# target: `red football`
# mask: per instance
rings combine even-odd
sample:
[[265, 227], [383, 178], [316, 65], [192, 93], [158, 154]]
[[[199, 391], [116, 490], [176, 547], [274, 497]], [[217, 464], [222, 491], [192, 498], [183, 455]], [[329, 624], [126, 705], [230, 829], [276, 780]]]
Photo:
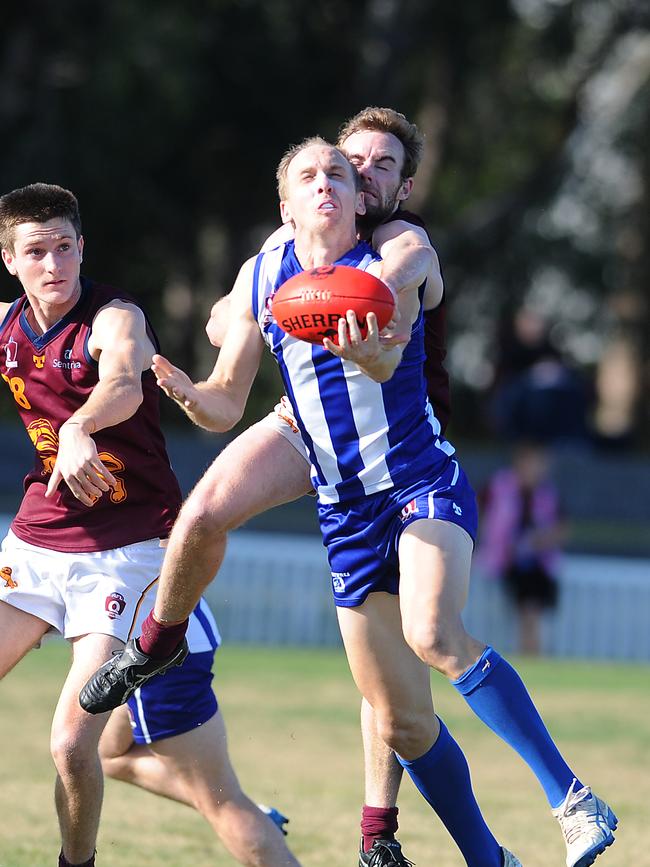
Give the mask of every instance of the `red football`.
[[370, 273], [350, 266], [338, 265], [328, 265], [308, 270], [294, 276], [281, 285], [273, 297], [271, 306], [273, 317], [281, 329], [291, 336], [315, 344], [320, 344], [325, 336], [338, 344], [338, 322], [349, 309], [354, 310], [363, 337], [367, 334], [366, 318], [367, 312], [374, 312], [380, 329], [384, 328], [390, 320], [394, 311], [394, 295], [387, 285]]

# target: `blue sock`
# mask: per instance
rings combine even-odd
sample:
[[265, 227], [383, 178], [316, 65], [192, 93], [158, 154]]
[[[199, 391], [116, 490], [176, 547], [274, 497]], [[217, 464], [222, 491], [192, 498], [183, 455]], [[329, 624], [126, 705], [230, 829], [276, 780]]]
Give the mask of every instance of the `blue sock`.
[[471, 784], [469, 769], [464, 754], [441, 720], [439, 737], [427, 753], [412, 761], [397, 757], [401, 764], [409, 774], [419, 791], [436, 812], [458, 846], [469, 867], [501, 867], [502, 862], [501, 849], [485, 822], [475, 799]]
[[[540, 783], [552, 808], [559, 806], [564, 800], [567, 792], [575, 777], [558, 750], [533, 703], [521, 679], [513, 667], [492, 648], [488, 646], [478, 661], [459, 678], [450, 682], [463, 696], [476, 715], [490, 728], [519, 753], [533, 771]], [[578, 779], [577, 788], [583, 787]]]

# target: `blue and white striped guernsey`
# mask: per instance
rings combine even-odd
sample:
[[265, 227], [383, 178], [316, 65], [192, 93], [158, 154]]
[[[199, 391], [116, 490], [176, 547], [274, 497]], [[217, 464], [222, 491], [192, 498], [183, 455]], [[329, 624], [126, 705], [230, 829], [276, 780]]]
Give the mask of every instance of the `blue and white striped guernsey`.
[[[321, 503], [332, 503], [353, 499], [438, 474], [455, 449], [440, 436], [440, 425], [427, 398], [423, 370], [424, 352], [422, 310], [413, 326], [411, 339], [395, 372], [388, 382], [378, 384], [362, 373], [354, 363], [341, 360], [323, 348], [289, 336], [275, 323], [270, 312], [273, 294], [287, 279], [303, 270], [295, 255], [294, 242], [290, 242], [257, 256], [253, 279], [252, 308], [265, 341], [276, 359], [312, 464], [311, 477]], [[361, 242], [334, 263], [365, 269], [380, 258], [367, 243]]]

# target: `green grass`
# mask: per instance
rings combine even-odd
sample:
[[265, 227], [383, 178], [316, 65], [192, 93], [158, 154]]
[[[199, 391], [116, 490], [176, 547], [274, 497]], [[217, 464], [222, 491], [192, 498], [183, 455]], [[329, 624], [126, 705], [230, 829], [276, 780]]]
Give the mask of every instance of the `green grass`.
[[[276, 805], [291, 817], [289, 841], [305, 867], [344, 867], [355, 864], [362, 789], [361, 749], [358, 728], [358, 697], [341, 651], [227, 646], [218, 653], [215, 685], [228, 726], [231, 754], [245, 790], [255, 799]], [[609, 800], [622, 820], [617, 843], [597, 864], [610, 867], [650, 864], [650, 767], [650, 667], [544, 660], [518, 661], [518, 666], [559, 745], [577, 773]], [[68, 648], [60, 641], [29, 654], [0, 686], [0, 729], [3, 733], [0, 767], [3, 819], [0, 834], [0, 867], [45, 867], [56, 864], [58, 833], [52, 797], [54, 772], [48, 752], [49, 730], [53, 709], [68, 663]], [[457, 737], [470, 761], [474, 785], [486, 818], [498, 837], [521, 858], [526, 867], [562, 867], [565, 850], [538, 784], [518, 757], [478, 722], [452, 688], [435, 674], [432, 681], [437, 710]], [[206, 824], [192, 810], [113, 781], [108, 781], [98, 849], [98, 867], [219, 867], [233, 864]], [[400, 836], [406, 854], [420, 867], [462, 867], [462, 859], [408, 779], [400, 792]]]

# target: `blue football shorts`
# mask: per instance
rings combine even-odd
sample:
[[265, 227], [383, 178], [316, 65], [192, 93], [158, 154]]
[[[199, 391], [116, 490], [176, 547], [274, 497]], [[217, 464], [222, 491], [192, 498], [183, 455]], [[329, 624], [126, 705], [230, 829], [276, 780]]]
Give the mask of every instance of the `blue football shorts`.
[[136, 690], [127, 701], [134, 741], [140, 744], [147, 744], [166, 738], [182, 734], [194, 729], [208, 721], [217, 711], [218, 703], [212, 688], [212, 667], [214, 659], [214, 650], [188, 654], [182, 666], [172, 668], [162, 675], [158, 675]]
[[451, 457], [438, 477], [420, 480], [407, 487], [393, 488], [352, 501], [330, 504], [319, 504], [319, 519], [324, 544], [327, 549], [332, 578], [332, 585], [335, 605], [345, 607], [356, 607], [363, 603], [370, 592], [399, 593], [398, 545], [402, 533], [409, 524], [421, 519], [436, 519], [450, 522], [462, 527], [474, 541], [477, 533], [478, 515], [475, 494], [457, 460]]

